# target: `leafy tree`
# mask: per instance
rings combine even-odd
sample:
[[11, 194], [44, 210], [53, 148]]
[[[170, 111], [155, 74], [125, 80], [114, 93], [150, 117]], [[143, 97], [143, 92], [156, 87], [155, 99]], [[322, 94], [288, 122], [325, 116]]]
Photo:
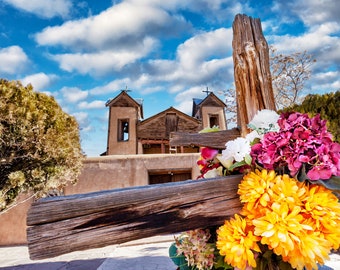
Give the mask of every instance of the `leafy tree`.
[[311, 115], [309, 116], [314, 116], [316, 114], [320, 114], [321, 119], [327, 120], [328, 129], [333, 135], [333, 140], [340, 143], [340, 112], [339, 108], [340, 102], [340, 89], [338, 91], [321, 95], [317, 94], [313, 95], [308, 95], [300, 105], [294, 105], [284, 109], [284, 111], [297, 111], [303, 113], [307, 113]]
[[52, 191], [58, 191], [68, 183], [75, 182], [81, 169], [83, 157], [80, 144], [78, 125], [74, 117], [64, 113], [53, 97], [40, 93], [34, 92], [31, 84], [25, 87], [18, 81], [8, 81], [0, 78], [0, 194], [0, 212], [15, 203], [18, 195], [23, 192], [30, 191], [38, 198], [46, 195]]
[[272, 82], [276, 107], [278, 109], [291, 106], [294, 104], [298, 104], [302, 102], [303, 98], [303, 91], [305, 82], [310, 78], [311, 74], [310, 66], [317, 61], [311, 57], [313, 56], [309, 54], [308, 55], [307, 51], [300, 52], [296, 52], [292, 54], [288, 55], [277, 53], [277, 51], [272, 45], [270, 48], [270, 66], [272, 78]]

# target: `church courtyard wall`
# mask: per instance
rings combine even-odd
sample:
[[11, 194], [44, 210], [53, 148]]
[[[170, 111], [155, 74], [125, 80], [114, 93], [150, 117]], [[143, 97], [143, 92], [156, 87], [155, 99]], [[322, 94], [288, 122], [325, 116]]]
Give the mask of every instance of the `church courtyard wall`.
[[[90, 157], [85, 160], [83, 169], [79, 177], [77, 184], [65, 187], [64, 192], [65, 195], [79, 194], [99, 191], [113, 189], [147, 185], [149, 184], [149, 172], [162, 171], [183, 170], [191, 170], [191, 178], [194, 179], [199, 175], [199, 169], [196, 163], [200, 153], [191, 153], [189, 154], [163, 154], [141, 155], [117, 155], [98, 157]], [[25, 194], [19, 197], [20, 204], [0, 215], [0, 246], [26, 245], [26, 237], [26, 221], [27, 213], [33, 200], [29, 198], [30, 194]]]

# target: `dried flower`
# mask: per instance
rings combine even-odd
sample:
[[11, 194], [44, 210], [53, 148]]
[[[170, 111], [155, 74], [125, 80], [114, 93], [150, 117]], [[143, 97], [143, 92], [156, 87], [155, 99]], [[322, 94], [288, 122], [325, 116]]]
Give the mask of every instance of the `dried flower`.
[[212, 269], [214, 265], [214, 254], [215, 248], [213, 243], [208, 242], [211, 236], [208, 229], [205, 230], [199, 229], [193, 230], [183, 233], [179, 237], [175, 237], [176, 244], [177, 250], [177, 254], [179, 255], [183, 254], [184, 255], [189, 266], [193, 266], [198, 270], [205, 270]]

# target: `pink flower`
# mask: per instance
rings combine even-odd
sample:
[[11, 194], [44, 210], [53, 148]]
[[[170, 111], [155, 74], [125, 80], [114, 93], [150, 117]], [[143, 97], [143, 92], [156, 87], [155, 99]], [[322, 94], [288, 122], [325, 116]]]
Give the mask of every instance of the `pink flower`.
[[213, 160], [216, 156], [218, 154], [218, 150], [207, 147], [203, 147], [202, 149], [201, 147], [201, 157], [205, 160]]
[[310, 118], [307, 114], [295, 113], [283, 113], [278, 120], [278, 124], [281, 129], [277, 132], [270, 132], [265, 134], [259, 143], [252, 146], [251, 153], [254, 162], [258, 163], [266, 169], [288, 169], [290, 176], [295, 177], [301, 171], [303, 164], [308, 176], [311, 180], [322, 179], [328, 179], [333, 175], [340, 176], [340, 145], [332, 140], [332, 135], [327, 130], [326, 125], [326, 121], [320, 119], [320, 115]]
[[218, 160], [215, 160], [216, 157], [218, 153], [218, 150], [207, 147], [202, 147], [201, 150], [201, 156], [197, 163], [200, 166], [201, 170], [201, 175], [197, 178], [204, 178], [205, 174], [209, 171], [217, 168], [220, 167]]

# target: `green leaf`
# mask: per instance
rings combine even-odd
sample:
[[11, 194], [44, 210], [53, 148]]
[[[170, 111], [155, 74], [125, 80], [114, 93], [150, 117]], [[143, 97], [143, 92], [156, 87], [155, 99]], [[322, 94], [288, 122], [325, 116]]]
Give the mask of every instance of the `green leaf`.
[[255, 125], [249, 123], [247, 126], [249, 126], [247, 127], [253, 130], [256, 130], [257, 129]]
[[250, 154], [246, 154], [245, 158], [245, 162], [246, 164], [251, 165], [252, 160], [252, 156], [251, 158]]
[[204, 128], [203, 130], [199, 131], [199, 133], [203, 133], [216, 132], [220, 131], [220, 128], [218, 126], [214, 126], [212, 127]]
[[177, 248], [174, 242], [170, 247], [169, 250], [169, 255], [170, 259], [174, 262], [174, 264], [180, 267], [180, 270], [191, 270], [193, 269], [189, 267], [184, 255], [178, 255], [177, 252]]
[[296, 176], [295, 179], [296, 177], [299, 182], [303, 182], [309, 179], [308, 178], [308, 177], [306, 173], [305, 164], [302, 164], [302, 166], [300, 170]]
[[248, 164], [243, 160], [244, 161], [236, 162], [229, 167], [229, 170], [233, 170], [234, 169]]
[[215, 258], [214, 269], [218, 270], [222, 270], [233, 269], [233, 267], [225, 262], [223, 257], [220, 255], [216, 255], [215, 253]]
[[333, 176], [330, 179], [326, 180], [310, 180], [311, 183], [316, 183], [322, 185], [328, 189], [333, 191], [340, 192], [340, 177], [338, 176]]

